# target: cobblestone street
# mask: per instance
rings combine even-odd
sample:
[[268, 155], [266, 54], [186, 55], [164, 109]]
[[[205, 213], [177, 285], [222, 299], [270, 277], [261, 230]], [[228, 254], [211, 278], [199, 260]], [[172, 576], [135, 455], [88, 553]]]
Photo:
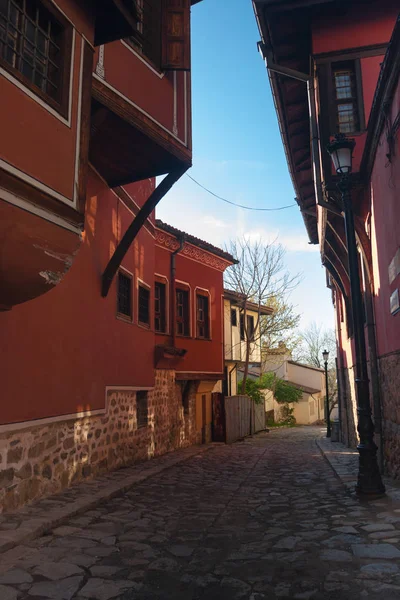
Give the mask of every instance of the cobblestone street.
[[321, 453], [315, 442], [320, 430], [316, 428], [296, 428], [264, 433], [232, 446], [215, 446], [132, 487], [129, 491], [77, 516], [43, 536], [11, 551], [17, 557], [0, 576], [0, 600], [52, 599], [57, 600], [112, 599], [258, 600], [281, 598], [316, 599], [400, 598], [400, 505], [388, 498], [366, 504], [361, 502], [345, 488]]

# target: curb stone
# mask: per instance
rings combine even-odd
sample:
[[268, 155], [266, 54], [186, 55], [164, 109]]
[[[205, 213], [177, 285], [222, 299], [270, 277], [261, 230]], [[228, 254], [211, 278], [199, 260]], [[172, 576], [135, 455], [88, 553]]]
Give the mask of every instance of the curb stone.
[[[12, 520], [20, 519], [20, 524], [18, 528], [11, 530], [2, 530], [0, 525], [0, 554], [11, 550], [16, 547], [32, 540], [61, 525], [67, 520], [89, 510], [110, 499], [129, 490], [134, 486], [178, 464], [203, 453], [218, 445], [211, 443], [204, 445], [180, 449], [153, 459], [149, 461], [114, 471], [86, 482], [82, 482], [55, 495], [49, 496], [21, 509], [5, 514]], [[48, 505], [48, 501], [53, 501], [55, 505], [50, 509]], [[162, 464], [150, 465], [158, 461]]]
[[[355, 494], [355, 487], [357, 482], [358, 466], [358, 451], [346, 446], [339, 442], [332, 442], [327, 438], [322, 436], [314, 440], [321, 453], [343, 485], [353, 494]], [[386, 488], [386, 498], [391, 501], [396, 503], [400, 502], [400, 481], [383, 476], [383, 480]], [[372, 498], [370, 501], [375, 502]]]

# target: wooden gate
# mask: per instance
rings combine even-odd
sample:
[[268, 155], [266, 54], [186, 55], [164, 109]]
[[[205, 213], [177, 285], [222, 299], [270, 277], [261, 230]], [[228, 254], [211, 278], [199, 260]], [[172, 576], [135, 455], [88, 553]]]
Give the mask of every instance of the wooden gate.
[[254, 419], [255, 423], [254, 430], [255, 433], [261, 431], [265, 430], [266, 426], [266, 419], [265, 406], [263, 401], [261, 404], [255, 404], [254, 407]]
[[225, 411], [224, 394], [220, 393], [212, 393], [212, 440], [216, 442], [225, 442]]
[[252, 409], [252, 402], [248, 396], [238, 396], [225, 397], [225, 410], [226, 432], [226, 443], [232, 443], [249, 435], [254, 431]]

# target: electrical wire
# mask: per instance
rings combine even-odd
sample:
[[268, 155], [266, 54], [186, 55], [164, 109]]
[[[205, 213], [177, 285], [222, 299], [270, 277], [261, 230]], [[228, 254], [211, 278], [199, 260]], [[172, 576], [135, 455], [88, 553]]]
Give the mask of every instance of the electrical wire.
[[295, 206], [298, 204], [294, 203], [286, 206], [274, 208], [265, 208], [251, 207], [235, 203], [216, 194], [204, 186], [187, 173], [185, 175], [189, 178], [201, 188], [210, 194], [218, 199], [231, 205], [237, 207], [247, 210], [256, 211], [264, 211], [268, 212], [273, 211], [278, 211], [290, 208]]

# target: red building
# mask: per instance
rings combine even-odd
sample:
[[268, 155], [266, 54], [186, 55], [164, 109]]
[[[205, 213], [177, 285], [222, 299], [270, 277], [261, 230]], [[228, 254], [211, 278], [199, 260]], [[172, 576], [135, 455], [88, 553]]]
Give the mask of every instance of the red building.
[[[159, 2], [155, 0], [88, 2], [73, 0], [6, 0], [0, 6], [0, 84], [1, 88], [0, 197], [0, 273], [1, 335], [0, 364], [3, 400], [0, 411], [0, 505], [6, 510], [63, 488], [80, 479], [189, 444], [210, 440], [210, 394], [223, 372], [222, 306], [223, 272], [233, 259], [220, 250], [154, 220], [154, 207], [191, 164], [190, 39], [190, 0]], [[156, 188], [155, 177], [165, 174], [164, 179]]]
[[338, 375], [340, 394], [341, 439], [349, 444], [355, 445], [357, 419], [355, 402], [353, 314], [350, 295], [349, 264], [341, 200], [337, 187], [338, 177], [334, 171], [326, 147], [336, 133], [341, 133], [354, 140], [351, 201], [354, 212], [364, 310], [364, 323], [371, 401], [381, 462], [391, 475], [400, 476], [400, 316], [399, 309], [400, 265], [399, 202], [400, 176], [400, 85], [400, 46], [399, 3], [395, 0], [262, 1], [255, 0], [254, 5], [262, 39], [261, 49], [266, 60], [290, 172], [311, 243], [319, 244], [334, 302], [338, 348]]

